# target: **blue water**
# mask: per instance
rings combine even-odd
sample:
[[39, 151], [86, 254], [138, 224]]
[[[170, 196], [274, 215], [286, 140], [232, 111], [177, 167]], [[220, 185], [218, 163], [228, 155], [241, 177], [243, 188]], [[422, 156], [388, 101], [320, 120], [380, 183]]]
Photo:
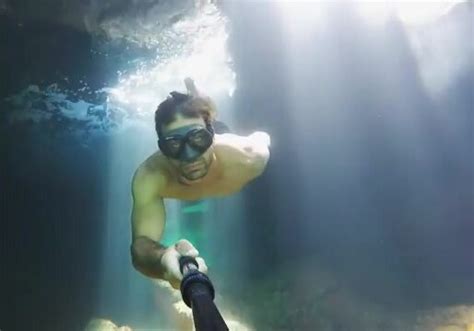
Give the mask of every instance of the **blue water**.
[[[188, 31], [173, 38], [165, 30], [152, 44], [131, 37], [147, 35], [150, 17], [140, 8], [108, 13], [103, 23], [122, 22], [122, 30], [130, 31], [129, 37], [106, 38], [50, 20], [19, 20], [2, 12], [1, 21], [3, 54], [0, 63], [5, 78], [0, 88], [0, 216], [2, 227], [1, 249], [0, 330], [83, 330], [90, 319], [102, 318], [137, 329], [179, 329], [173, 303], [179, 301], [168, 289], [160, 288], [132, 268], [130, 260], [130, 179], [136, 167], [157, 148], [152, 113], [168, 90], [185, 88], [167, 64], [182, 53], [191, 59], [195, 48], [188, 48], [195, 33], [224, 24], [229, 38], [224, 40], [231, 65], [212, 53], [214, 69], [202, 73], [200, 88], [215, 98], [222, 118], [240, 135], [263, 129], [272, 137], [270, 162], [263, 175], [234, 196], [192, 202], [166, 201], [167, 225], [164, 240], [168, 245], [184, 236], [193, 242], [207, 261], [224, 317], [256, 330], [420, 330], [415, 317], [436, 315], [435, 310], [462, 306], [468, 316], [474, 304], [474, 206], [472, 4], [460, 4], [434, 22], [412, 27], [396, 19], [372, 26], [349, 6], [329, 6], [322, 22], [299, 34], [285, 26], [272, 2], [220, 4], [198, 20], [202, 30], [186, 21], [187, 12], [174, 17], [172, 21], [189, 23], [174, 31]], [[424, 329], [444, 324], [433, 317]], [[179, 69], [195, 70], [185, 63]]]

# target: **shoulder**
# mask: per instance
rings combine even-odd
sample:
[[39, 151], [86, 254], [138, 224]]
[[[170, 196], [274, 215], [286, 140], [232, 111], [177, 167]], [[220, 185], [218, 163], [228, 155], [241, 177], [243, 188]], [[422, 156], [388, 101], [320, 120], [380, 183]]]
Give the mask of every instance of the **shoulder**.
[[215, 134], [215, 142], [216, 146], [222, 146], [226, 148], [233, 148], [233, 149], [249, 151], [257, 153], [260, 152], [264, 153], [268, 152], [270, 144], [270, 136], [266, 133], [262, 131], [257, 131], [247, 136], [243, 136], [230, 133], [220, 134]]
[[254, 172], [256, 176], [262, 173], [265, 168], [269, 158], [270, 152], [269, 153], [270, 138], [268, 134], [262, 131], [258, 131], [246, 136], [241, 136], [233, 134], [228, 134], [216, 135], [215, 146], [218, 152], [224, 159], [233, 161], [233, 163], [247, 168]]
[[159, 196], [166, 186], [167, 180], [166, 173], [161, 161], [158, 153], [155, 153], [148, 158], [138, 166], [133, 175], [132, 182], [132, 193], [134, 198], [153, 198]]

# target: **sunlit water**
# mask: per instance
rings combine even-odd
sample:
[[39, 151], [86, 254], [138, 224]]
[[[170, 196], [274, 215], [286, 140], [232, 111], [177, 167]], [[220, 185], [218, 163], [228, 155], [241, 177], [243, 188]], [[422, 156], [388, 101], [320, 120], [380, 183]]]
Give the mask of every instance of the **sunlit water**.
[[[11, 109], [7, 119], [13, 123], [31, 120], [38, 122], [56, 122], [59, 129], [78, 138], [84, 148], [91, 148], [91, 136], [106, 137], [108, 146], [108, 168], [105, 189], [101, 262], [100, 304], [96, 316], [112, 320], [119, 325], [129, 325], [137, 329], [180, 323], [189, 324], [189, 309], [183, 307], [178, 294], [167, 288], [158, 287], [133, 269], [130, 264], [128, 247], [130, 240], [130, 199], [129, 182], [135, 167], [157, 148], [152, 122], [157, 104], [172, 90], [184, 91], [183, 79], [189, 76], [196, 80], [196, 85], [219, 102], [221, 116], [233, 125], [232, 106], [227, 103], [233, 95], [236, 83], [231, 54], [227, 48], [229, 20], [212, 4], [205, 4], [192, 10], [169, 25], [153, 27], [153, 15], [146, 15], [138, 26], [123, 19], [107, 22], [106, 27], [112, 39], [90, 50], [102, 55], [115, 52], [114, 39], [121, 39], [129, 31], [124, 45], [143, 50], [143, 56], [132, 57], [117, 65], [117, 82], [92, 91], [85, 80], [77, 91], [63, 88], [60, 82], [48, 86], [32, 85], [5, 100]], [[213, 280], [224, 290], [218, 293], [217, 300], [226, 319], [242, 323], [244, 330], [251, 327], [250, 316], [258, 321], [274, 321], [273, 327], [285, 328], [284, 321], [296, 321], [304, 328], [304, 320], [319, 321], [321, 330], [340, 330], [341, 325], [314, 318], [313, 314], [321, 314], [346, 326], [352, 321], [367, 325], [390, 325], [391, 330], [404, 330], [405, 322], [394, 322], [387, 312], [363, 302], [356, 294], [339, 291], [340, 285], [334, 276], [313, 266], [302, 265], [299, 261], [275, 267], [279, 275], [268, 274], [240, 292], [238, 287], [232, 290], [232, 271], [238, 270], [245, 275], [248, 264], [244, 260], [253, 253], [246, 245], [246, 233], [243, 223], [242, 197], [238, 195], [220, 200], [182, 204], [174, 201], [166, 201], [168, 216], [164, 242], [170, 244], [181, 237], [188, 238], [198, 246], [211, 268], [216, 267]], [[401, 20], [417, 62], [416, 68], [430, 97], [436, 101], [461, 74], [472, 67], [472, 52], [465, 52], [462, 27], [451, 21], [444, 22], [442, 17], [453, 4], [432, 3], [426, 7], [398, 6], [364, 3], [356, 4], [358, 16], [364, 17], [376, 36], [394, 17]], [[290, 60], [285, 73], [293, 106], [306, 97], [307, 68], [299, 64], [305, 56], [300, 49], [308, 43], [308, 32], [323, 38], [332, 26], [325, 21], [337, 17], [332, 6], [323, 3], [312, 7], [282, 1], [280, 11], [283, 38], [287, 47], [284, 51]], [[401, 119], [387, 114], [396, 123], [388, 131], [401, 128], [413, 138], [426, 139], [417, 129], [424, 124], [410, 118]], [[471, 308], [461, 306], [449, 316], [459, 316], [466, 330], [471, 330]], [[355, 141], [349, 151], [336, 150], [328, 152], [343, 155], [340, 160], [353, 160], [362, 149]], [[308, 164], [307, 155], [301, 152], [299, 169], [310, 174], [314, 171]], [[361, 166], [359, 162], [351, 167], [352, 173], [346, 173], [348, 181], [355, 181]], [[298, 128], [309, 126], [308, 118], [292, 118]], [[283, 140], [298, 136], [300, 132], [292, 132], [286, 137], [275, 137], [275, 149]], [[456, 137], [456, 124], [445, 126], [447, 137]], [[425, 166], [430, 155], [425, 149], [416, 154]], [[427, 317], [426, 325], [444, 325], [445, 321]], [[336, 71], [339, 65], [337, 56], [329, 52], [334, 67], [324, 69]], [[396, 99], [397, 92], [395, 84], [393, 90], [375, 91], [380, 94], [386, 93]], [[353, 123], [342, 123], [340, 127], [354, 131]], [[440, 111], [439, 119], [449, 121], [449, 114]], [[307, 231], [302, 237], [310, 242], [313, 233]], [[305, 288], [314, 279], [318, 279], [317, 287]], [[394, 149], [403, 149], [405, 145], [401, 138]], [[180, 314], [188, 315], [188, 322], [179, 320]], [[390, 44], [381, 54], [390, 55]], [[312, 182], [302, 184], [311, 192]], [[260, 307], [251, 306], [253, 301], [262, 303]], [[369, 210], [366, 217], [374, 217], [374, 211]], [[229, 298], [240, 298], [237, 303], [225, 299]], [[415, 227], [423, 228], [424, 224], [414, 222]], [[335, 83], [334, 96], [338, 96], [338, 87]], [[334, 165], [319, 164], [329, 169]], [[364, 202], [368, 197], [356, 197]], [[434, 171], [426, 166], [425, 172]], [[394, 272], [393, 279], [401, 276]]]

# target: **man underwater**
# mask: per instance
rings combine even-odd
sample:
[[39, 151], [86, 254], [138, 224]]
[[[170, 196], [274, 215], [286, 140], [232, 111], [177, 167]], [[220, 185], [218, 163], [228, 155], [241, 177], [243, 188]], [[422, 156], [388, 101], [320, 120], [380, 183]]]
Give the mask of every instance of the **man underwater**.
[[155, 113], [155, 127], [158, 137], [159, 150], [146, 159], [137, 169], [132, 180], [132, 195], [133, 199], [132, 218], [132, 237], [131, 252], [133, 266], [144, 275], [168, 281], [174, 289], [179, 287], [182, 276], [179, 269], [179, 258], [184, 255], [195, 257], [200, 271], [207, 272], [207, 267], [204, 260], [198, 256], [198, 251], [189, 241], [182, 239], [167, 248], [160, 243], [164, 229], [166, 216], [163, 199], [170, 198], [185, 200], [192, 200], [229, 195], [238, 192], [244, 186], [263, 172], [269, 159], [270, 136], [263, 132], [256, 132], [248, 136], [241, 136], [228, 133], [216, 134], [215, 107], [211, 99], [199, 94], [192, 80], [188, 78], [184, 80], [189, 93], [171, 92], [169, 97], [161, 103]]

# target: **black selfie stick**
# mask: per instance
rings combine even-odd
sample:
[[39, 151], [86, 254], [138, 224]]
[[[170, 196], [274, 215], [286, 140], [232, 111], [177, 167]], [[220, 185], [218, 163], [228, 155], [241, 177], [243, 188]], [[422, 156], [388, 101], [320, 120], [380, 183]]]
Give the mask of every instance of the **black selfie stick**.
[[180, 288], [183, 300], [187, 306], [191, 308], [193, 313], [194, 324], [197, 331], [228, 331], [229, 329], [226, 324], [213, 301], [215, 294], [214, 288], [209, 278], [203, 273], [198, 270], [198, 264], [194, 258], [187, 256], [182, 256], [179, 261], [180, 265], [180, 270], [183, 275]]

